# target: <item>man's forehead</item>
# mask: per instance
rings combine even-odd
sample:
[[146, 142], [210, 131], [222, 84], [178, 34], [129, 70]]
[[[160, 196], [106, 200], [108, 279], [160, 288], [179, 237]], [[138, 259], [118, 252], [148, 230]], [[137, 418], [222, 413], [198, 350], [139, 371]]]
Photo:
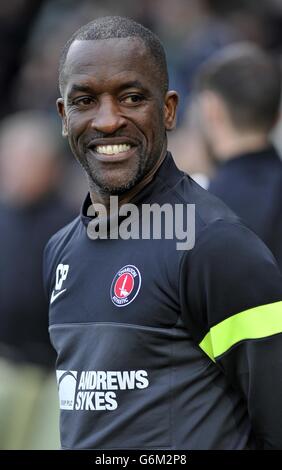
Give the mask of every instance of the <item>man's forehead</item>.
[[76, 40], [72, 43], [68, 52], [65, 65], [69, 71], [83, 65], [94, 66], [101, 66], [116, 62], [117, 66], [120, 61], [124, 63], [130, 63], [138, 65], [142, 61], [152, 60], [150, 52], [144, 43], [141, 38], [134, 37], [132, 38], [114, 38], [94, 40]]

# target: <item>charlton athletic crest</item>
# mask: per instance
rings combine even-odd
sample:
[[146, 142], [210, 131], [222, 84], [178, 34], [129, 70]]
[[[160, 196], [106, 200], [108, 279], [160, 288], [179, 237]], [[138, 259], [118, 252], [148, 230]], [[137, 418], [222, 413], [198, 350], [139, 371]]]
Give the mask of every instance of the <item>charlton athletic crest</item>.
[[131, 265], [126, 265], [118, 271], [113, 280], [111, 287], [111, 299], [114, 304], [118, 307], [123, 307], [129, 305], [136, 297], [140, 289], [141, 285], [141, 275], [139, 271], [135, 266]]

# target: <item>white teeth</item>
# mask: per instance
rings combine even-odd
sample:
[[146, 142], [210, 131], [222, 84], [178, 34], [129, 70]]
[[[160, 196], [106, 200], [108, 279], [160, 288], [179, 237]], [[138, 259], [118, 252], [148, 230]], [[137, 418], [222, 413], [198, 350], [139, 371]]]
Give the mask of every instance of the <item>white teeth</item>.
[[113, 155], [130, 150], [131, 146], [132, 145], [126, 144], [121, 144], [117, 145], [98, 145], [96, 148], [97, 153], [102, 154]]

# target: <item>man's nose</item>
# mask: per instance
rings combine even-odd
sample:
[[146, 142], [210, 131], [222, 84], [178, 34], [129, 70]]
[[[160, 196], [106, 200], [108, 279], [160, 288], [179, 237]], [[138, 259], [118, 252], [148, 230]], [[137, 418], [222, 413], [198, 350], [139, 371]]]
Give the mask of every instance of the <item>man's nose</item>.
[[108, 97], [100, 100], [99, 106], [95, 109], [95, 114], [92, 119], [91, 127], [96, 130], [110, 135], [126, 124], [126, 119], [121, 115], [119, 107], [115, 100]]

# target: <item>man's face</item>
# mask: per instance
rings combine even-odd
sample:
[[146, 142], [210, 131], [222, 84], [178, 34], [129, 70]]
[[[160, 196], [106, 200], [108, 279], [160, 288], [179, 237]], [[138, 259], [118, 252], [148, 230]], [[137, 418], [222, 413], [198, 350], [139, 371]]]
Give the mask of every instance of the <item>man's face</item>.
[[177, 93], [169, 92], [164, 96], [160, 86], [160, 78], [154, 61], [142, 41], [136, 38], [117, 39], [76, 41], [70, 47], [65, 66], [65, 83], [63, 99], [59, 99], [57, 103], [59, 112], [63, 119], [64, 133], [68, 138], [72, 151], [87, 173], [91, 189], [113, 194], [119, 194], [131, 188], [152, 168], [166, 148], [166, 131], [174, 127]]

